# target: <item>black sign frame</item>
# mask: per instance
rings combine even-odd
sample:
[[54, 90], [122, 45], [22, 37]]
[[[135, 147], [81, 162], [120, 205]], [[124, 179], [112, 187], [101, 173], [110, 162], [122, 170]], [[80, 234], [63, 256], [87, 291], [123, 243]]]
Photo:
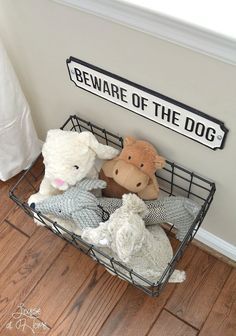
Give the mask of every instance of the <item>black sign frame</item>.
[[[150, 89], [126, 79], [120, 76], [105, 70], [86, 62], [72, 56], [70, 56], [66, 61], [67, 67], [71, 81], [78, 87], [97, 96], [115, 104], [145, 118], [165, 127], [201, 144], [209, 148], [214, 150], [219, 149], [223, 149], [224, 147], [228, 131], [223, 122], [196, 109], [176, 100], [166, 96], [156, 91]], [[223, 133], [222, 139], [219, 147], [211, 147], [195, 138], [191, 137], [176, 130], [158, 121], [144, 115], [133, 110], [127, 106], [125, 106], [118, 102], [113, 101], [102, 96], [95, 92], [90, 91], [90, 89], [83, 87], [73, 80], [71, 71], [70, 67], [71, 61], [79, 65], [83, 66], [108, 77], [115, 80], [128, 85], [143, 92], [162, 100], [168, 103], [170, 103], [191, 113], [195, 115], [205, 119], [219, 126]]]

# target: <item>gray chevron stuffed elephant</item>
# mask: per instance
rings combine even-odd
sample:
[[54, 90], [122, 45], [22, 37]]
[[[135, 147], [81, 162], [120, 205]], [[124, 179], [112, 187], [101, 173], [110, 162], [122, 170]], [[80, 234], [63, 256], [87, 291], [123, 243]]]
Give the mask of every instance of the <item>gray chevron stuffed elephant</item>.
[[85, 178], [80, 182], [76, 184], [76, 186], [72, 187], [62, 194], [51, 196], [40, 202], [36, 203], [31, 203], [30, 206], [36, 210], [41, 212], [45, 214], [55, 215], [57, 217], [73, 221], [76, 225], [76, 226], [82, 230], [88, 227], [92, 227], [94, 228], [98, 226], [100, 222], [101, 222], [108, 218], [102, 209], [99, 205], [98, 199], [90, 192], [90, 190], [97, 189], [104, 189], [106, 186], [106, 182], [101, 180], [95, 179], [89, 179]]
[[[97, 227], [102, 222], [108, 219], [111, 214], [116, 210], [122, 206], [122, 199], [108, 198], [103, 197], [97, 198], [90, 192], [90, 190], [97, 189], [104, 189], [106, 186], [106, 182], [101, 180], [93, 179], [84, 179], [74, 187], [72, 187], [62, 194], [51, 196], [38, 203], [32, 203], [30, 206], [43, 213], [53, 215], [58, 218], [60, 218], [74, 222], [77, 227], [81, 230], [90, 227]], [[165, 197], [159, 200], [145, 201], [148, 211], [144, 219], [146, 226], [157, 224], [165, 223], [165, 222], [173, 224], [177, 230], [176, 238], [182, 241], [200, 210], [200, 206], [196, 203], [188, 198], [177, 196]]]

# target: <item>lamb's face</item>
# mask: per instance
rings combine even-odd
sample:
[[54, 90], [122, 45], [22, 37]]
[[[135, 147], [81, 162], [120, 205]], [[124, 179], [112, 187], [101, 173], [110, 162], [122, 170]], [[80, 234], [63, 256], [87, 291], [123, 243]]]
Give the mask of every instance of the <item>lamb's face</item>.
[[100, 144], [91, 132], [80, 132], [82, 133], [65, 131], [58, 129], [53, 130], [48, 130], [47, 137], [45, 144], [43, 145], [42, 152], [44, 158], [45, 168], [45, 176], [54, 188], [61, 190], [65, 190], [74, 185], [86, 176], [94, 178], [96, 174], [96, 169], [94, 168], [95, 158], [102, 159], [111, 159], [118, 154], [118, 150], [106, 145]]
[[74, 139], [70, 137], [63, 137], [63, 139], [57, 139], [52, 143], [48, 142], [43, 151], [45, 167], [45, 176], [51, 183], [54, 188], [61, 190], [66, 190], [70, 186], [74, 185], [88, 175], [94, 164], [96, 153], [86, 145], [82, 143], [79, 143], [77, 137]]

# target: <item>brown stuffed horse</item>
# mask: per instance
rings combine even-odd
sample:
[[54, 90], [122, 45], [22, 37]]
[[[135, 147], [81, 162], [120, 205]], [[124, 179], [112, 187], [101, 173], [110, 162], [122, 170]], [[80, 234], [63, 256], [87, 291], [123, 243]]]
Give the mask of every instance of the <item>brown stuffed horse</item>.
[[103, 196], [121, 198], [123, 194], [132, 192], [137, 194], [141, 198], [145, 200], [152, 200], [158, 198], [159, 194], [159, 188], [155, 174], [156, 170], [164, 167], [165, 163], [165, 159], [161, 156], [159, 156], [154, 147], [149, 142], [138, 140], [130, 136], [129, 136], [124, 139], [124, 147], [119, 156], [109, 161], [105, 162], [100, 173], [100, 178], [107, 182], [107, 188], [103, 190]]

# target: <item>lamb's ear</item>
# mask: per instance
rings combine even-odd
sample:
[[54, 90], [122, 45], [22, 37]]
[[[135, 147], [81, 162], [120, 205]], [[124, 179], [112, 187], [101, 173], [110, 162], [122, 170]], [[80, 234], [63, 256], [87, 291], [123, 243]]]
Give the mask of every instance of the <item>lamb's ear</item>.
[[128, 136], [124, 138], [124, 146], [129, 145], [131, 145], [136, 142], [136, 139], [135, 138], [131, 136]]
[[94, 135], [90, 132], [81, 132], [79, 135], [79, 140], [90, 148], [97, 154], [98, 158], [103, 159], [111, 159], [118, 155], [119, 153], [120, 152], [116, 149], [112, 147], [99, 143]]
[[166, 161], [164, 157], [157, 155], [156, 156], [155, 161], [155, 165], [156, 169], [160, 169], [164, 167], [166, 163]]
[[133, 235], [131, 228], [123, 226], [117, 231], [116, 238], [116, 247], [117, 251], [116, 251], [119, 258], [124, 262], [128, 262], [131, 256], [134, 249], [135, 241], [135, 235]]

